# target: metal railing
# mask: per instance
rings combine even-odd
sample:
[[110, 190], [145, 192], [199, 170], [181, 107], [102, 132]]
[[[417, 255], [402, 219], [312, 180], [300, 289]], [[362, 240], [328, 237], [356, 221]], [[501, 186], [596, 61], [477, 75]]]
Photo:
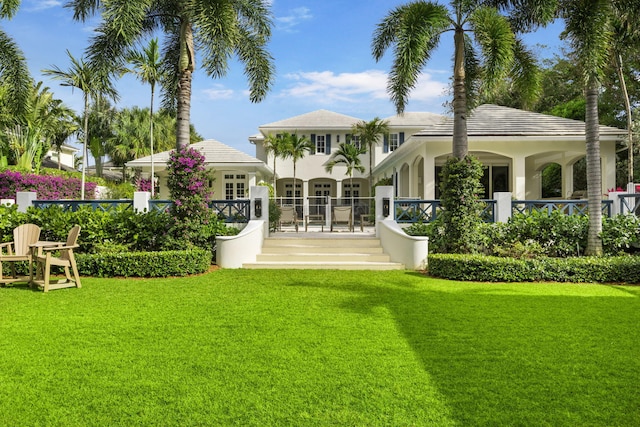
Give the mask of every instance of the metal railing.
[[621, 209], [621, 213], [633, 213], [637, 215], [640, 214], [640, 193], [627, 193], [623, 194], [618, 195], [620, 201]]
[[121, 209], [133, 209], [133, 200], [122, 199], [124, 200], [36, 200], [32, 202], [32, 205], [37, 208], [43, 209], [52, 206], [59, 206], [65, 211], [76, 211], [82, 207], [90, 207], [94, 210], [101, 210], [106, 212]]
[[[395, 200], [394, 204], [395, 210], [395, 220], [399, 223], [412, 223], [421, 222], [425, 223], [435, 221], [442, 211], [441, 200]], [[495, 213], [496, 201], [492, 199], [484, 199], [480, 201], [484, 204], [481, 216], [485, 222], [495, 222]]]
[[[549, 214], [554, 211], [560, 211], [569, 215], [588, 215], [588, 200], [520, 200], [518, 201], [512, 201], [512, 213], [520, 213], [522, 214], [534, 212], [545, 212]], [[608, 217], [610, 217], [612, 212], [613, 201], [609, 200], [602, 200], [602, 213]]]

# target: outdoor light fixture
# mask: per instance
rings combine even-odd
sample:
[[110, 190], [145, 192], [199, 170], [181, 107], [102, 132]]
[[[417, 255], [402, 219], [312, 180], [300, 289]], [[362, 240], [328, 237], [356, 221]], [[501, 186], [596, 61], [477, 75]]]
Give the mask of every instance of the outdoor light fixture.
[[383, 198], [382, 201], [382, 205], [383, 217], [388, 217], [390, 213], [390, 198]]
[[262, 200], [261, 198], [258, 198], [254, 199], [254, 212], [256, 217], [259, 218], [262, 216]]

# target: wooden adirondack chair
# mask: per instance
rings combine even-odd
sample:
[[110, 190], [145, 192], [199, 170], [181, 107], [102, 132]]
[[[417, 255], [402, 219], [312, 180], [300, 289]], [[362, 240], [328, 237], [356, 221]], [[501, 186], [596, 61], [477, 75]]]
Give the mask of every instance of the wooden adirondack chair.
[[[75, 225], [69, 232], [67, 240], [63, 245], [53, 246], [46, 246], [41, 248], [41, 253], [36, 256], [36, 275], [35, 284], [43, 287], [44, 293], [50, 290], [71, 287], [81, 288], [81, 283], [73, 251], [73, 249], [79, 246], [77, 242], [81, 227]], [[65, 275], [65, 279], [60, 279], [53, 283], [51, 281], [51, 266], [60, 266], [64, 268]], [[70, 275], [73, 271], [73, 277]]]
[[[38, 241], [41, 231], [40, 227], [34, 224], [24, 224], [17, 227], [13, 230], [13, 242], [0, 243], [0, 284], [10, 283], [20, 281], [28, 281], [30, 276], [17, 276], [14, 262], [28, 262], [31, 269], [32, 258], [31, 245]], [[3, 276], [2, 263], [11, 263], [12, 277], [7, 277]]]
[[333, 208], [331, 226], [331, 232], [334, 228], [334, 225], [343, 224], [347, 224], [349, 231], [353, 231], [352, 214], [351, 206], [336, 206]]

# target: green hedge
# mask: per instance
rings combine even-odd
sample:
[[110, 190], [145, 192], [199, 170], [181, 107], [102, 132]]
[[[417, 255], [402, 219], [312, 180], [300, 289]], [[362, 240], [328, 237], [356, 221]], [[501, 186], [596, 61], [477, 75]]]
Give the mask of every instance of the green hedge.
[[544, 257], [525, 259], [476, 255], [444, 254], [430, 254], [428, 258], [428, 273], [432, 276], [455, 280], [489, 282], [526, 282], [537, 281], [622, 283], [640, 283], [640, 256], [592, 257], [581, 257], [559, 258]]
[[78, 253], [76, 257], [79, 273], [83, 276], [106, 277], [158, 277], [181, 276], [206, 272], [211, 267], [212, 255], [211, 251], [200, 249], [193, 250], [149, 252], [122, 252], [95, 254], [88, 254]]

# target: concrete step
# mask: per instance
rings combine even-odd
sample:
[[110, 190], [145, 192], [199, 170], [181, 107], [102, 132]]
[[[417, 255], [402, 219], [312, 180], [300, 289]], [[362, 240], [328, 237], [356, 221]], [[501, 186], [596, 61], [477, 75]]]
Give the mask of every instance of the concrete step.
[[378, 238], [366, 236], [355, 236], [350, 234], [341, 235], [320, 235], [314, 238], [302, 236], [273, 237], [265, 239], [262, 252], [258, 255], [255, 263], [245, 263], [243, 267], [249, 269], [330, 269], [355, 270], [390, 270], [405, 269], [404, 265], [390, 261], [389, 255], [384, 253]]
[[404, 270], [405, 268], [403, 264], [387, 262], [258, 262], [254, 263], [244, 263], [242, 268], [251, 269], [318, 269], [353, 270]]

